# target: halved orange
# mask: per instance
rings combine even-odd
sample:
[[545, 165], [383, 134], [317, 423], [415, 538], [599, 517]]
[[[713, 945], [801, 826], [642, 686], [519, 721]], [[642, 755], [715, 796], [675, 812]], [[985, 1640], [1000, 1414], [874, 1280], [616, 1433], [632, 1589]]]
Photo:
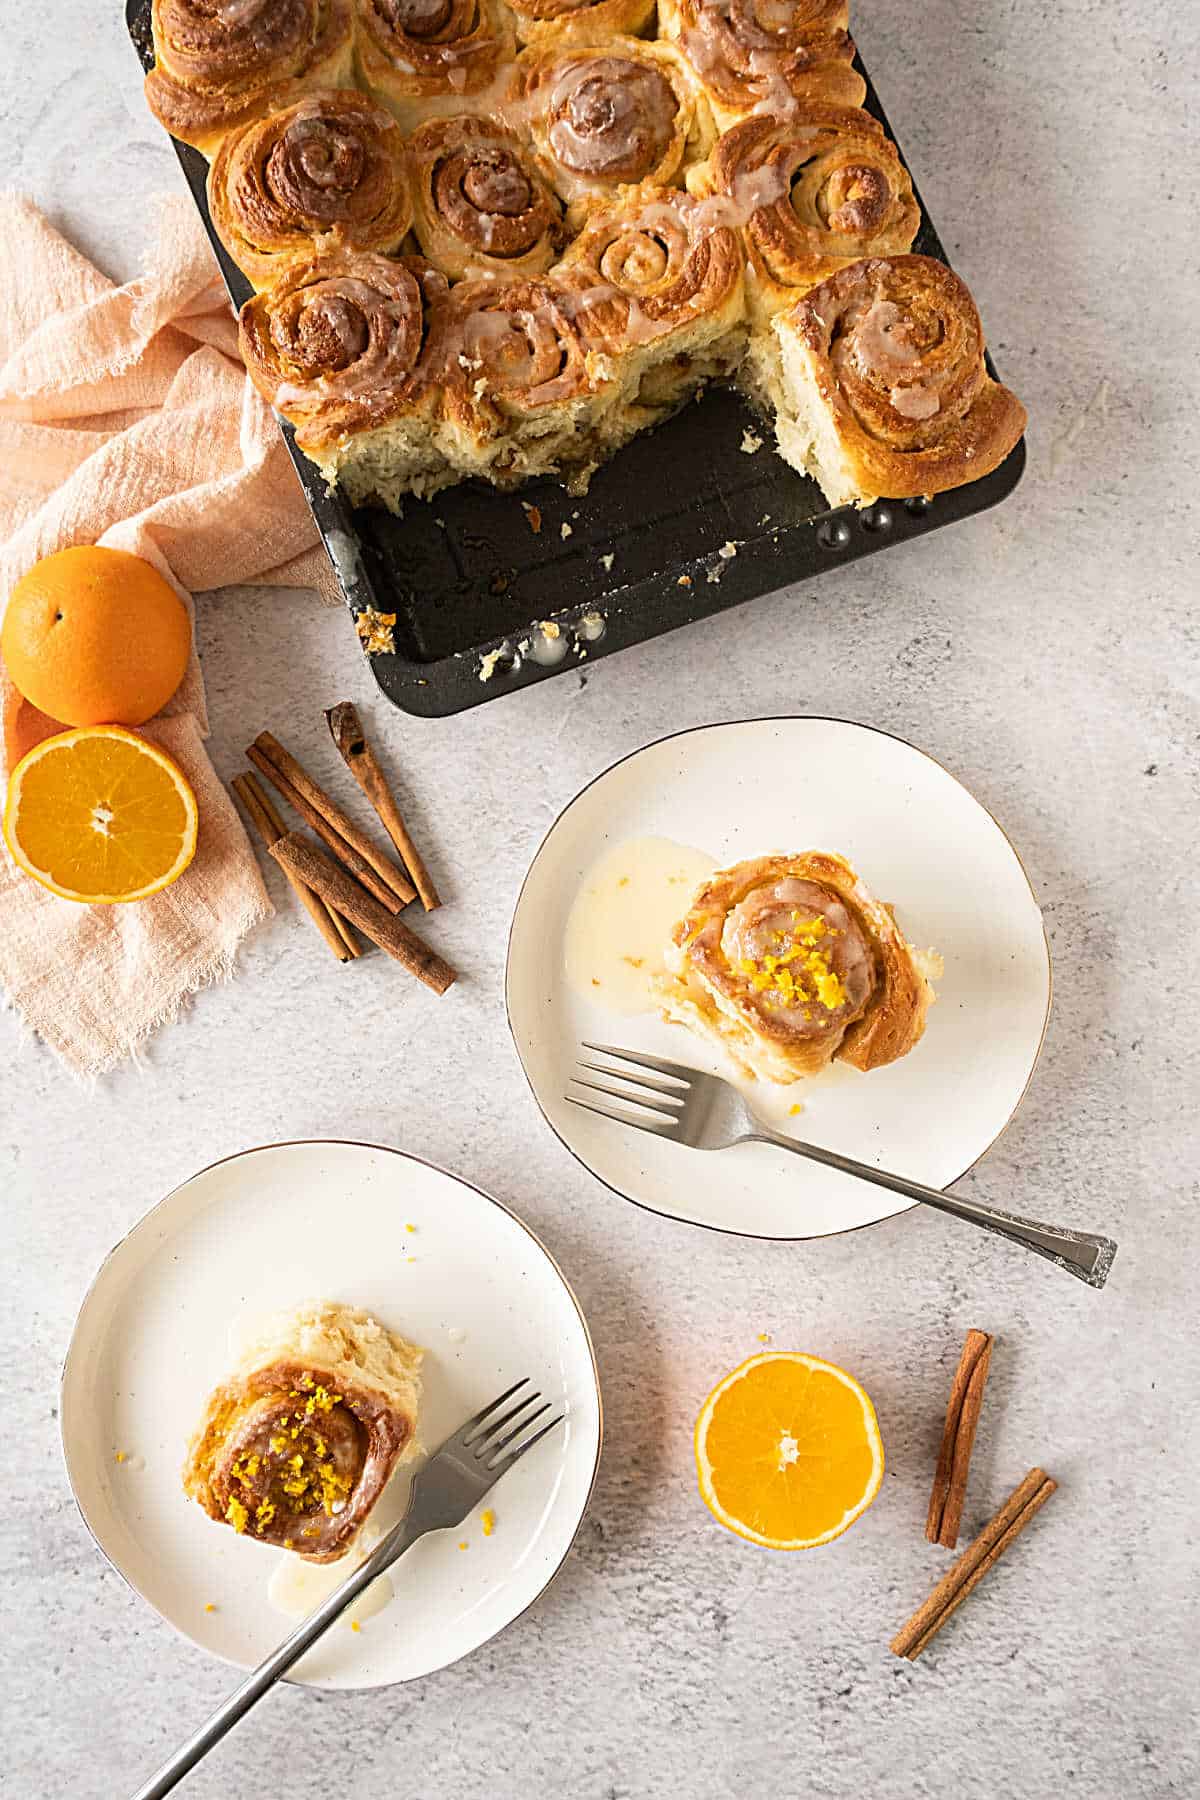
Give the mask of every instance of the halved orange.
[[727, 1375], [707, 1397], [695, 1427], [695, 1452], [701, 1497], [720, 1523], [751, 1542], [775, 1549], [796, 1550], [824, 1544], [844, 1532], [874, 1500], [882, 1479], [885, 1459], [874, 1408], [862, 1387], [845, 1370], [818, 1358], [797, 1352], [773, 1351], [752, 1356]]
[[3, 824], [5, 839], [16, 862], [29, 875], [61, 898], [80, 902], [109, 904], [136, 901], [158, 892], [182, 875], [195, 853], [198, 819], [195, 797], [183, 773], [169, 756], [132, 732], [116, 726], [94, 726], [65, 732], [39, 743], [17, 764], [10, 779]]

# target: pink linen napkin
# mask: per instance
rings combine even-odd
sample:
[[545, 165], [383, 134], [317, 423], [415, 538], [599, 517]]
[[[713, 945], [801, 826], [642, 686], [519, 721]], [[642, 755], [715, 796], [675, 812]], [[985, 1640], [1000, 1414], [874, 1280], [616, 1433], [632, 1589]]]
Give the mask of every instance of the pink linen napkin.
[[[336, 584], [275, 421], [247, 379], [239, 357], [235, 319], [194, 208], [184, 197], [162, 201], [159, 240], [149, 275], [117, 287], [61, 237], [30, 203], [9, 194], [0, 204], [0, 607], [17, 579], [41, 557], [68, 545], [98, 542], [143, 556], [162, 572], [190, 606], [192, 591], [245, 583], [316, 587], [333, 600]], [[0, 982], [25, 1020], [75, 1071], [96, 1076], [124, 1059], [204, 984], [230, 976], [238, 943], [270, 909], [251, 845], [202, 745], [207, 728], [203, 685], [195, 651], [181, 690], [143, 732], [177, 759], [196, 792], [201, 826], [195, 861], [174, 885], [145, 903], [90, 908], [59, 900], [19, 872], [6, 849], [0, 850]], [[0, 666], [4, 742], [0, 764], [5, 780], [18, 756], [59, 727], [20, 699]]]

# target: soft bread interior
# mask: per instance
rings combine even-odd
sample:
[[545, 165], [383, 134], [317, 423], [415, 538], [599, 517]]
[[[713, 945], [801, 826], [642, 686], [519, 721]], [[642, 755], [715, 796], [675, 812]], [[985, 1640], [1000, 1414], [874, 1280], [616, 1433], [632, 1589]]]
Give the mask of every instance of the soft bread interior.
[[683, 949], [671, 942], [664, 953], [665, 973], [656, 978], [653, 989], [667, 1020], [684, 1026], [733, 1060], [748, 1077], [786, 1086], [801, 1078], [801, 1071], [768, 1041], [751, 1032], [721, 995], [697, 974]]
[[879, 497], [864, 490], [855, 473], [832, 412], [820, 390], [808, 347], [785, 315], [773, 320], [769, 333], [756, 334], [747, 363], [748, 384], [764, 411], [774, 413], [778, 452], [790, 466], [815, 478], [831, 508], [853, 503], [864, 507]]

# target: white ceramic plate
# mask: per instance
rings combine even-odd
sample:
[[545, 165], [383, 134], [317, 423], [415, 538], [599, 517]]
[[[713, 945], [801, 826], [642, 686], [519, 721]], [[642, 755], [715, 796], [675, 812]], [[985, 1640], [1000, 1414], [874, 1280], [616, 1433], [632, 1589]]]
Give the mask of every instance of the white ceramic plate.
[[[486, 1537], [476, 1515], [461, 1530], [420, 1540], [391, 1571], [396, 1597], [354, 1632], [340, 1621], [296, 1668], [295, 1678], [322, 1688], [364, 1688], [408, 1680], [439, 1669], [479, 1647], [521, 1614], [549, 1583], [567, 1554], [589, 1501], [601, 1447], [601, 1406], [590, 1338], [577, 1303], [549, 1253], [506, 1208], [467, 1184], [404, 1153], [357, 1143], [316, 1141], [254, 1149], [199, 1172], [155, 1207], [104, 1262], [80, 1311], [63, 1373], [62, 1430], [69, 1477], [86, 1522], [107, 1557], [136, 1590], [189, 1639], [232, 1663], [253, 1667], [292, 1627], [267, 1599], [268, 1579], [282, 1553], [239, 1537], [185, 1498], [179, 1480], [186, 1443], [209, 1391], [228, 1371], [230, 1335], [265, 1313], [313, 1297], [360, 1305], [426, 1350], [419, 1438], [429, 1450], [516, 1379], [526, 1376], [568, 1410], [568, 1421], [518, 1464], [492, 1491], [495, 1531]], [[401, 1471], [374, 1510], [381, 1526], [398, 1517], [409, 1482]]]
[[847, 856], [876, 895], [894, 905], [910, 941], [943, 954], [946, 971], [922, 1041], [905, 1059], [865, 1076], [841, 1064], [786, 1093], [803, 1100], [803, 1116], [788, 1120], [772, 1095], [772, 1122], [821, 1144], [938, 1187], [953, 1183], [989, 1148], [1010, 1119], [1032, 1075], [1044, 1034], [1050, 999], [1050, 962], [1041, 913], [1019, 859], [997, 822], [943, 767], [904, 741], [869, 727], [823, 718], [777, 718], [716, 725], [676, 734], [636, 752], [598, 776], [559, 816], [536, 855], [519, 898], [508, 947], [507, 1002], [514, 1042], [537, 1102], [558, 1136], [591, 1171], [620, 1194], [666, 1216], [746, 1235], [789, 1238], [824, 1235], [870, 1224], [909, 1208], [886, 1191], [758, 1144], [716, 1153], [695, 1151], [587, 1114], [563, 1099], [579, 1041], [588, 1039], [651, 1052], [728, 1075], [732, 1068], [687, 1031], [650, 1013], [619, 1016], [576, 991], [565, 979], [563, 940], [567, 916], [586, 875], [605, 851], [624, 840], [657, 835], [709, 853], [722, 865], [772, 851], [832, 850]]

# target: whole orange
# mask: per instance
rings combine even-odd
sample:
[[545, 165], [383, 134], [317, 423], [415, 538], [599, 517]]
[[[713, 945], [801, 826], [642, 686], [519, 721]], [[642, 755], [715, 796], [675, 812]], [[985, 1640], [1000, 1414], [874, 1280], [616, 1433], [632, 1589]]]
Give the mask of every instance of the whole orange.
[[191, 626], [187, 610], [167, 581], [147, 562], [126, 552], [94, 546], [76, 546], [56, 552], [36, 564], [12, 589], [0, 632], [0, 652], [18, 692], [49, 717], [71, 727], [99, 724], [140, 725], [157, 713], [177, 689], [185, 673], [190, 652]]

